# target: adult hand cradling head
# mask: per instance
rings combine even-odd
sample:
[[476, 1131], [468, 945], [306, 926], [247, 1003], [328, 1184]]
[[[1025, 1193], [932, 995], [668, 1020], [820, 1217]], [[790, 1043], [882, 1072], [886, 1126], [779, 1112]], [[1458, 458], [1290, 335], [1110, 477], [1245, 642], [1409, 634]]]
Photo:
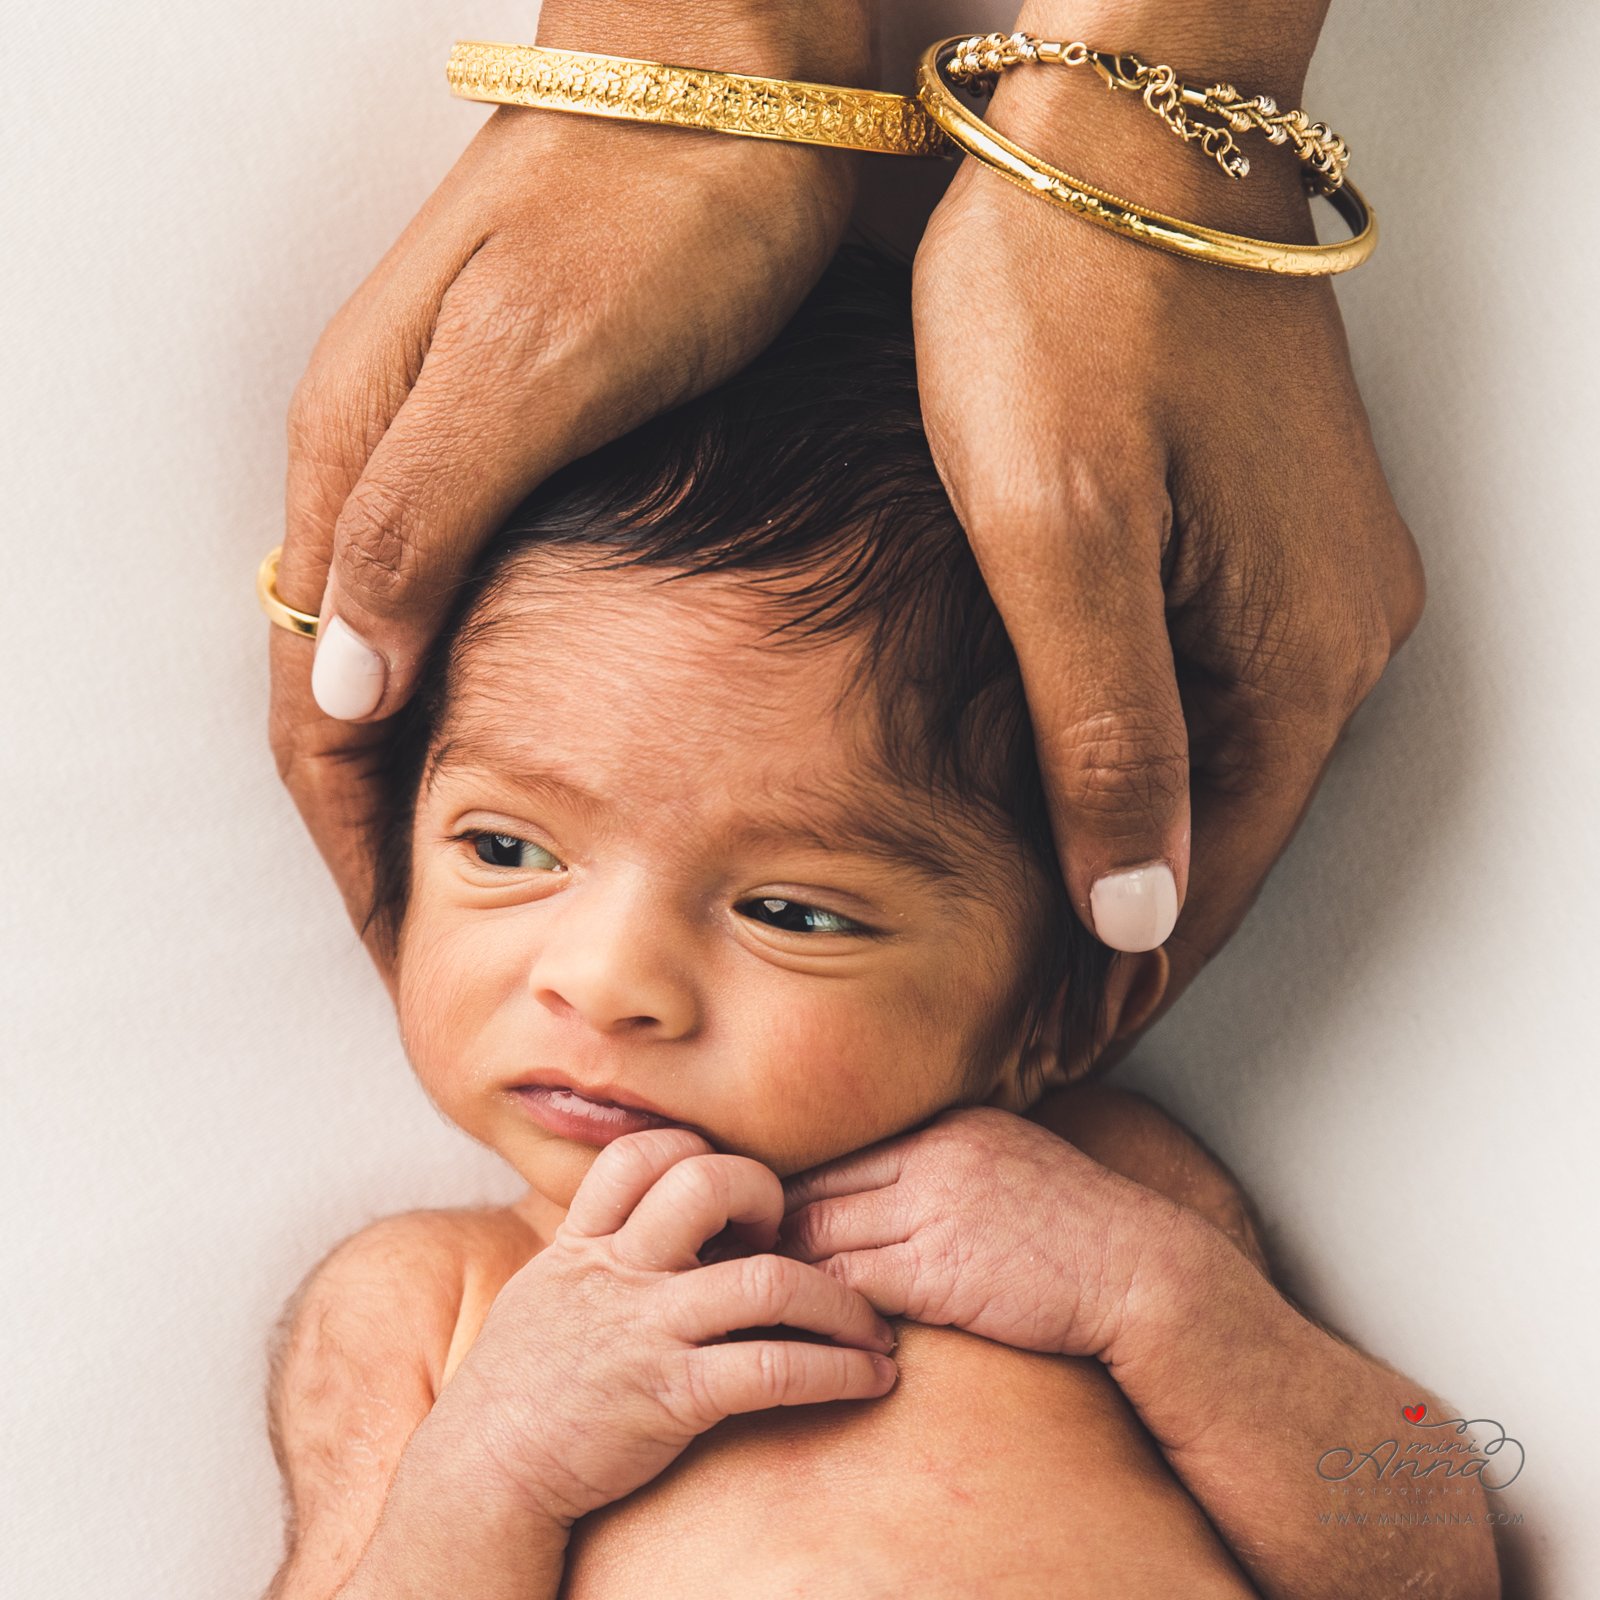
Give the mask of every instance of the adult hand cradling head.
[[[1073, 910], [1115, 950], [1169, 950], [1168, 1004], [1234, 929], [1301, 816], [1342, 728], [1419, 618], [1424, 590], [1418, 555], [1379, 466], [1329, 282], [1258, 277], [1174, 259], [1054, 212], [969, 160], [933, 216], [916, 258], [917, 371], [930, 447], [1020, 660], [1060, 860]], [[273, 742], [284, 775], [358, 922], [372, 904], [371, 834], [391, 717], [407, 702], [454, 591], [510, 508], [556, 469], [735, 372], [772, 338], [831, 257], [848, 219], [857, 160], [849, 152], [499, 109], [399, 241], [328, 327], [296, 396], [290, 420], [289, 519], [278, 589], [288, 603], [323, 617], [318, 646], [273, 633]], [[990, 120], [1069, 170], [1213, 226], [1308, 242], [1315, 237], [1293, 157], [1266, 149], [1239, 186], [1077, 74], [1012, 74], [1000, 83]], [[540, 43], [837, 83], [870, 83], [865, 6], [850, 0], [803, 8], [664, 4], [636, 14], [581, 0], [549, 0], [540, 14]], [[1098, 18], [1117, 38], [1296, 103], [1324, 8], [1255, 28], [1251, 6], [1222, 25], [1199, 1]], [[1092, 36], [1097, 9], [1033, 5], [1017, 24], [1061, 37]], [[388, 952], [368, 944], [392, 984]]]

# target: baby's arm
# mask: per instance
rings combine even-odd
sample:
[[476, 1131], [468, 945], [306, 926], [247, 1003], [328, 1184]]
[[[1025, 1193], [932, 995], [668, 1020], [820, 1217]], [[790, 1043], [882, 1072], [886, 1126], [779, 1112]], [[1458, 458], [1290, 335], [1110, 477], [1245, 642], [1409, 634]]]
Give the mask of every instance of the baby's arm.
[[[1097, 1086], [1084, 1086], [1038, 1108], [1034, 1118], [1104, 1165], [1200, 1214], [1214, 1229], [1178, 1228], [1144, 1258], [1121, 1324], [1102, 1359], [1173, 1468], [1266, 1596], [1439, 1595], [1458, 1600], [1499, 1595], [1497, 1564], [1483, 1491], [1475, 1477], [1420, 1478], [1421, 1494], [1343, 1499], [1317, 1470], [1318, 1460], [1344, 1446], [1358, 1453], [1410, 1432], [1401, 1408], [1426, 1403], [1429, 1419], [1459, 1416], [1418, 1385], [1309, 1320], [1271, 1285], [1247, 1200], [1230, 1173], [1149, 1100]], [[1416, 1517], [1410, 1524], [1379, 1524], [1385, 1509]], [[1446, 1486], [1461, 1491], [1436, 1498], [1425, 1491]], [[1364, 1510], [1365, 1524], [1338, 1514]], [[1329, 1471], [1350, 1465], [1342, 1456]]]
[[[460, 1214], [420, 1211], [383, 1219], [346, 1240], [312, 1269], [285, 1309], [269, 1355], [268, 1429], [288, 1501], [287, 1553], [265, 1600], [351, 1600], [363, 1593], [444, 1592], [463, 1577], [460, 1560], [476, 1548], [496, 1550], [494, 1569], [463, 1594], [555, 1595], [563, 1570], [559, 1546], [537, 1543], [519, 1550], [514, 1535], [528, 1532], [527, 1510], [435, 1488], [417, 1512], [397, 1503], [387, 1516], [391, 1531], [399, 1529], [410, 1587], [382, 1579], [383, 1548], [373, 1538], [409, 1443], [434, 1403], [436, 1376], [428, 1357], [447, 1348], [460, 1295], [468, 1222]], [[442, 1508], [455, 1498], [447, 1528], [432, 1527], [440, 1565], [429, 1566], [429, 1501]], [[359, 1562], [363, 1578], [350, 1584]], [[470, 1455], [456, 1467], [470, 1469]]]
[[[468, 1355], [438, 1398], [426, 1351], [442, 1351], [449, 1337], [441, 1313], [459, 1301], [460, 1282], [439, 1284], [438, 1252], [418, 1236], [415, 1216], [379, 1224], [332, 1253], [297, 1297], [275, 1365], [271, 1402], [274, 1442], [294, 1506], [290, 1556], [271, 1589], [271, 1600], [424, 1600], [448, 1593], [476, 1600], [552, 1600], [562, 1582], [573, 1524], [655, 1479], [696, 1438], [729, 1416], [772, 1407], [879, 1397], [894, 1384], [893, 1335], [863, 1299], [818, 1270], [769, 1253], [702, 1266], [696, 1252], [733, 1222], [754, 1238], [775, 1238], [784, 1205], [780, 1182], [769, 1169], [746, 1157], [718, 1154], [688, 1129], [659, 1129], [616, 1140], [597, 1155], [552, 1242], [510, 1276]], [[752, 1339], [725, 1342], [733, 1331], [782, 1325], [822, 1335], [822, 1343]]]

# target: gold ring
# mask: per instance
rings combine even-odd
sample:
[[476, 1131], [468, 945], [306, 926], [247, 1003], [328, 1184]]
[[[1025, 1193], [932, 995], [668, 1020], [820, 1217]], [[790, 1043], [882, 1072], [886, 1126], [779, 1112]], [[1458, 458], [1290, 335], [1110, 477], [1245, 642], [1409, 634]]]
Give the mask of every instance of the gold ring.
[[1288, 276], [1323, 276], [1350, 270], [1368, 259], [1377, 242], [1377, 217], [1349, 179], [1326, 197], [1351, 228], [1355, 237], [1325, 245], [1290, 244], [1227, 233], [1171, 217], [1123, 200], [1053, 167], [991, 129], [979, 115], [960, 102], [943, 76], [943, 62], [964, 39], [953, 37], [932, 44], [920, 58], [916, 92], [929, 115], [955, 144], [1014, 184], [1087, 220], [1139, 242], [1179, 255], [1239, 269]]
[[263, 610], [272, 624], [303, 637], [316, 640], [320, 619], [316, 616], [291, 607], [281, 599], [276, 590], [277, 573], [282, 550], [281, 545], [271, 550], [259, 565], [256, 578], [257, 596]]

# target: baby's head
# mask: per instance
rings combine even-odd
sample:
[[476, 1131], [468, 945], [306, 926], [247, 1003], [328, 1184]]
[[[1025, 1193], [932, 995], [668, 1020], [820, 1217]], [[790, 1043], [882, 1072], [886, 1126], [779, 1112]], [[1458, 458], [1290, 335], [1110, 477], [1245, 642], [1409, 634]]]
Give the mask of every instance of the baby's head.
[[647, 1105], [785, 1176], [905, 1129], [952, 1105], [988, 1102], [1018, 1110], [1086, 1066], [1102, 1026], [1108, 953], [1082, 929], [1062, 890], [1016, 659], [932, 463], [920, 423], [905, 270], [871, 257], [844, 256], [769, 351], [735, 379], [557, 474], [511, 515], [460, 595], [394, 743], [373, 921], [394, 952], [402, 1039], [425, 1088], [444, 1114], [508, 1159], [539, 1194], [564, 1207], [596, 1152], [533, 1121], [512, 1086], [557, 1078], [598, 1097]]

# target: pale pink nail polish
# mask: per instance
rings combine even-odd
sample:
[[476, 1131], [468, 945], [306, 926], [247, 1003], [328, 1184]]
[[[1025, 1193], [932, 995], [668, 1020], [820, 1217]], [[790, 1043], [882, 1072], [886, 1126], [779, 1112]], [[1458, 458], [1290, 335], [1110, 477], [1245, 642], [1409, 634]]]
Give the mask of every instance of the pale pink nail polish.
[[382, 697], [386, 678], [386, 666], [382, 657], [368, 646], [339, 617], [333, 616], [320, 627], [312, 673], [312, 692], [318, 706], [329, 716], [343, 720], [349, 720], [365, 716], [375, 709]]
[[1175, 878], [1166, 862], [1155, 863], [1103, 876], [1092, 885], [1090, 899], [1095, 931], [1102, 942], [1120, 951], [1134, 953], [1155, 949], [1167, 940], [1176, 922], [1178, 906]]

